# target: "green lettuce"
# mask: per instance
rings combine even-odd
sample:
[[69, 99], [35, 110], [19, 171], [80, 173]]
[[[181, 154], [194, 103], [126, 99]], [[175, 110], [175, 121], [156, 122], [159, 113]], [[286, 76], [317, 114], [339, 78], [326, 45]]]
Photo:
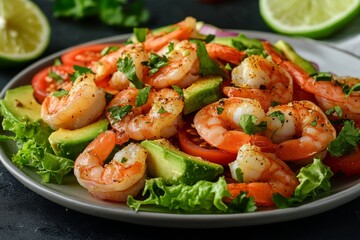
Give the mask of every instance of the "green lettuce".
[[51, 128], [41, 120], [36, 121], [32, 121], [27, 118], [18, 119], [5, 109], [5, 108], [0, 100], [0, 105], [1, 115], [3, 116], [2, 125], [3, 130], [9, 131], [11, 135], [0, 135], [0, 141], [7, 141], [12, 140], [16, 143], [18, 150], [12, 157], [12, 160], [19, 168], [24, 167], [29, 167], [35, 169], [36, 173], [42, 177], [43, 182], [53, 182], [61, 184], [63, 177], [73, 169], [74, 161], [69, 159], [61, 157], [55, 155], [49, 143], [48, 138], [52, 132]]
[[202, 180], [191, 186], [183, 184], [181, 184], [166, 186], [162, 178], [154, 178], [146, 180], [145, 188], [142, 195], [147, 197], [146, 199], [140, 200], [135, 199], [131, 196], [128, 197], [127, 203], [129, 207], [136, 211], [141, 210], [139, 209], [145, 210], [147, 205], [160, 207], [171, 211], [175, 211], [183, 213], [206, 213], [229, 212], [240, 212], [238, 211], [247, 212], [254, 211], [256, 208], [253, 199], [249, 199], [240, 194], [236, 199], [232, 201], [229, 208], [223, 201], [224, 197], [229, 197], [230, 195], [227, 189], [227, 184], [223, 176], [221, 177], [215, 182], [206, 181]]
[[292, 197], [286, 198], [279, 194], [275, 194], [273, 199], [278, 208], [285, 208], [295, 204], [303, 202], [306, 200], [311, 200], [317, 198], [321, 194], [325, 193], [331, 189], [331, 185], [330, 180], [333, 175], [333, 173], [329, 167], [322, 163], [321, 159], [315, 158], [313, 163], [301, 168], [300, 172], [298, 173], [297, 178], [299, 179], [300, 183], [296, 188]]

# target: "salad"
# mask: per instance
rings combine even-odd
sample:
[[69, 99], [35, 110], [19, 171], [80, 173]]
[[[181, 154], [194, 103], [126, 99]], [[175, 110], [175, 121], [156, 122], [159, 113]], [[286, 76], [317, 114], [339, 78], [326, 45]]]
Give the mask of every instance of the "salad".
[[359, 151], [360, 134], [359, 127], [360, 79], [319, 71], [316, 66], [296, 53], [289, 44], [281, 40], [273, 44], [265, 40], [251, 39], [242, 34], [222, 30], [188, 17], [182, 21], [159, 29], [135, 28], [132, 36], [125, 43], [101, 44], [77, 47], [65, 53], [56, 61], [33, 76], [31, 84], [8, 90], [5, 97], [0, 100], [3, 129], [9, 133], [0, 137], [1, 141], [15, 141], [19, 150], [11, 159], [18, 167], [31, 167], [41, 176], [43, 181], [61, 184], [65, 175], [73, 174], [80, 185], [88, 190], [90, 194], [105, 201], [123, 202], [136, 211], [168, 211], [182, 213], [223, 213], [250, 212], [266, 209], [291, 207], [319, 197], [331, 189], [331, 180], [339, 175], [352, 176], [360, 174]]

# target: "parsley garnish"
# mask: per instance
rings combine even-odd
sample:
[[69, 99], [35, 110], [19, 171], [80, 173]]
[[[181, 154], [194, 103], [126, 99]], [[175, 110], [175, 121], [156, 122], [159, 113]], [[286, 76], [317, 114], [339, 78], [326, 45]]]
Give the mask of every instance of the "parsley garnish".
[[241, 126], [246, 134], [254, 134], [261, 131], [265, 130], [267, 125], [266, 122], [263, 121], [256, 125], [257, 119], [258, 118], [254, 115], [248, 114], [244, 114], [240, 116], [240, 118], [239, 125]]
[[159, 114], [162, 114], [167, 112], [162, 106], [158, 111]]
[[344, 121], [344, 125], [335, 140], [334, 140], [328, 145], [327, 150], [330, 152], [331, 156], [338, 157], [345, 155], [349, 153], [354, 150], [357, 145], [360, 141], [360, 130], [359, 128], [355, 128], [354, 121], [352, 121], [346, 120], [348, 121]]
[[48, 75], [48, 76], [54, 80], [58, 83], [60, 84], [63, 83], [64, 79], [58, 74], [53, 71], [52, 72], [49, 68]]
[[131, 57], [127, 57], [127, 56], [123, 58], [119, 58], [117, 64], [117, 69], [121, 72], [123, 72], [130, 82], [138, 89], [139, 89], [143, 88], [144, 84], [137, 76], [136, 73], [136, 68]]
[[58, 90], [53, 92], [52, 95], [58, 98], [62, 98], [61, 97], [69, 94], [69, 91], [62, 89], [58, 89]]
[[132, 106], [130, 105], [127, 105], [123, 106], [114, 106], [109, 108], [108, 110], [111, 114], [110, 116], [117, 121], [119, 121], [125, 117], [132, 109]]
[[133, 31], [136, 38], [138, 42], [144, 42], [146, 39], [147, 34], [149, 29], [147, 28], [134, 28]]
[[184, 94], [182, 89], [176, 85], [172, 85], [172, 88], [178, 93], [180, 93], [178, 94], [182, 97], [184, 97]]
[[216, 107], [217, 113], [220, 114], [224, 111], [224, 108], [220, 107]]
[[277, 118], [281, 123], [282, 125], [282, 127], [285, 121], [285, 117], [284, 113], [283, 113], [280, 111], [275, 111], [271, 113], [270, 112], [269, 116], [275, 118]]
[[332, 107], [334, 108], [329, 109], [325, 112], [328, 116], [329, 115], [333, 113], [337, 113], [335, 114], [339, 117], [342, 117], [343, 113], [341, 107], [337, 106]]
[[74, 82], [78, 77], [82, 75], [87, 73], [91, 73], [93, 74], [92, 70], [88, 68], [82, 66], [74, 65], [73, 68], [75, 71], [73, 74], [69, 74], [70, 79]]
[[313, 79], [317, 82], [318, 81], [331, 81], [333, 79], [331, 74], [326, 72], [316, 72], [318, 73], [311, 74], [308, 76], [315, 78]]
[[200, 64], [200, 71], [199, 71], [201, 75], [206, 76], [214, 74], [216, 75], [220, 75], [225, 78], [225, 73], [218, 64], [211, 59], [207, 52], [206, 47], [203, 41], [197, 39], [193, 39], [197, 46], [196, 49], [197, 54]]
[[142, 62], [142, 65], [146, 66], [150, 69], [149, 74], [151, 76], [155, 74], [160, 68], [165, 66], [168, 64], [168, 60], [166, 56], [159, 56], [158, 54], [152, 53], [151, 53], [150, 57], [150, 61], [146, 61]]
[[139, 107], [145, 104], [148, 100], [149, 95], [150, 91], [150, 86], [147, 86], [143, 88], [139, 91], [137, 96], [135, 102], [136, 107]]
[[104, 56], [112, 52], [114, 52], [119, 49], [119, 46], [107, 46], [109, 47], [105, 47], [101, 52], [101, 55]]

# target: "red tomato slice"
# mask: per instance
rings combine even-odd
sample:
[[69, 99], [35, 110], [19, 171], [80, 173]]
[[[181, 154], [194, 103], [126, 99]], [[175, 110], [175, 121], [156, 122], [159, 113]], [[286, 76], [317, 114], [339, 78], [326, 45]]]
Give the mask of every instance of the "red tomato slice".
[[64, 65], [71, 65], [88, 66], [91, 62], [99, 60], [102, 56], [101, 51], [107, 47], [116, 46], [114, 47], [119, 47], [124, 46], [121, 44], [98, 44], [94, 45], [89, 45], [76, 47], [73, 49], [65, 53], [61, 56], [61, 60]]
[[200, 139], [200, 137], [197, 133], [195, 129], [190, 126], [190, 124], [186, 124], [178, 133], [178, 138], [180, 146], [183, 151], [191, 155], [200, 157], [205, 160], [225, 166], [236, 159], [237, 154], [231, 153], [218, 149], [207, 146], [206, 142], [195, 142], [195, 139]]
[[64, 65], [53, 65], [45, 68], [36, 73], [32, 79], [32, 86], [34, 90], [34, 96], [39, 103], [42, 103], [47, 95], [56, 90], [60, 88], [61, 85], [65, 82], [69, 82], [70, 80], [68, 73], [74, 72], [72, 66]]
[[358, 174], [360, 174], [360, 145], [357, 145], [356, 150], [351, 153], [347, 155], [339, 157], [332, 157], [329, 153], [326, 157], [323, 162], [328, 166], [330, 167], [334, 174], [343, 174], [346, 176], [350, 176]]

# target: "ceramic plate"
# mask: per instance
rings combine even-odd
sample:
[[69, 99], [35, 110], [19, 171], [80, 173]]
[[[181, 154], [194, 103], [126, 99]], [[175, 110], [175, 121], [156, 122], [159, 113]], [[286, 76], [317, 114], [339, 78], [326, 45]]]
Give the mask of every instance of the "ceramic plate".
[[[135, 212], [123, 204], [106, 202], [94, 198], [83, 188], [77, 183], [74, 176], [66, 176], [62, 185], [43, 183], [38, 175], [29, 169], [18, 169], [11, 161], [10, 157], [16, 150], [15, 144], [8, 142], [0, 142], [0, 154], [2, 163], [14, 177], [30, 189], [51, 201], [71, 209], [87, 214], [109, 219], [144, 225], [168, 227], [207, 228], [213, 228], [254, 225], [279, 222], [297, 219], [321, 213], [346, 203], [360, 196], [360, 177], [355, 177], [334, 181], [332, 190], [326, 196], [298, 207], [255, 212], [251, 213], [225, 214], [175, 214], [151, 212]], [[272, 42], [282, 39], [288, 42], [305, 58], [315, 62], [319, 65], [320, 71], [329, 71], [341, 75], [349, 75], [360, 77], [360, 59], [349, 54], [312, 40], [306, 39], [290, 38], [274, 34], [249, 31], [239, 31], [251, 38], [267, 39]], [[30, 83], [31, 77], [39, 70], [53, 63], [53, 60], [69, 49], [54, 54], [39, 61], [25, 69], [12, 79], [1, 92], [1, 98], [3, 98], [7, 89]], [[124, 42], [130, 35], [121, 35], [90, 42], [84, 44], [118, 42]]]

